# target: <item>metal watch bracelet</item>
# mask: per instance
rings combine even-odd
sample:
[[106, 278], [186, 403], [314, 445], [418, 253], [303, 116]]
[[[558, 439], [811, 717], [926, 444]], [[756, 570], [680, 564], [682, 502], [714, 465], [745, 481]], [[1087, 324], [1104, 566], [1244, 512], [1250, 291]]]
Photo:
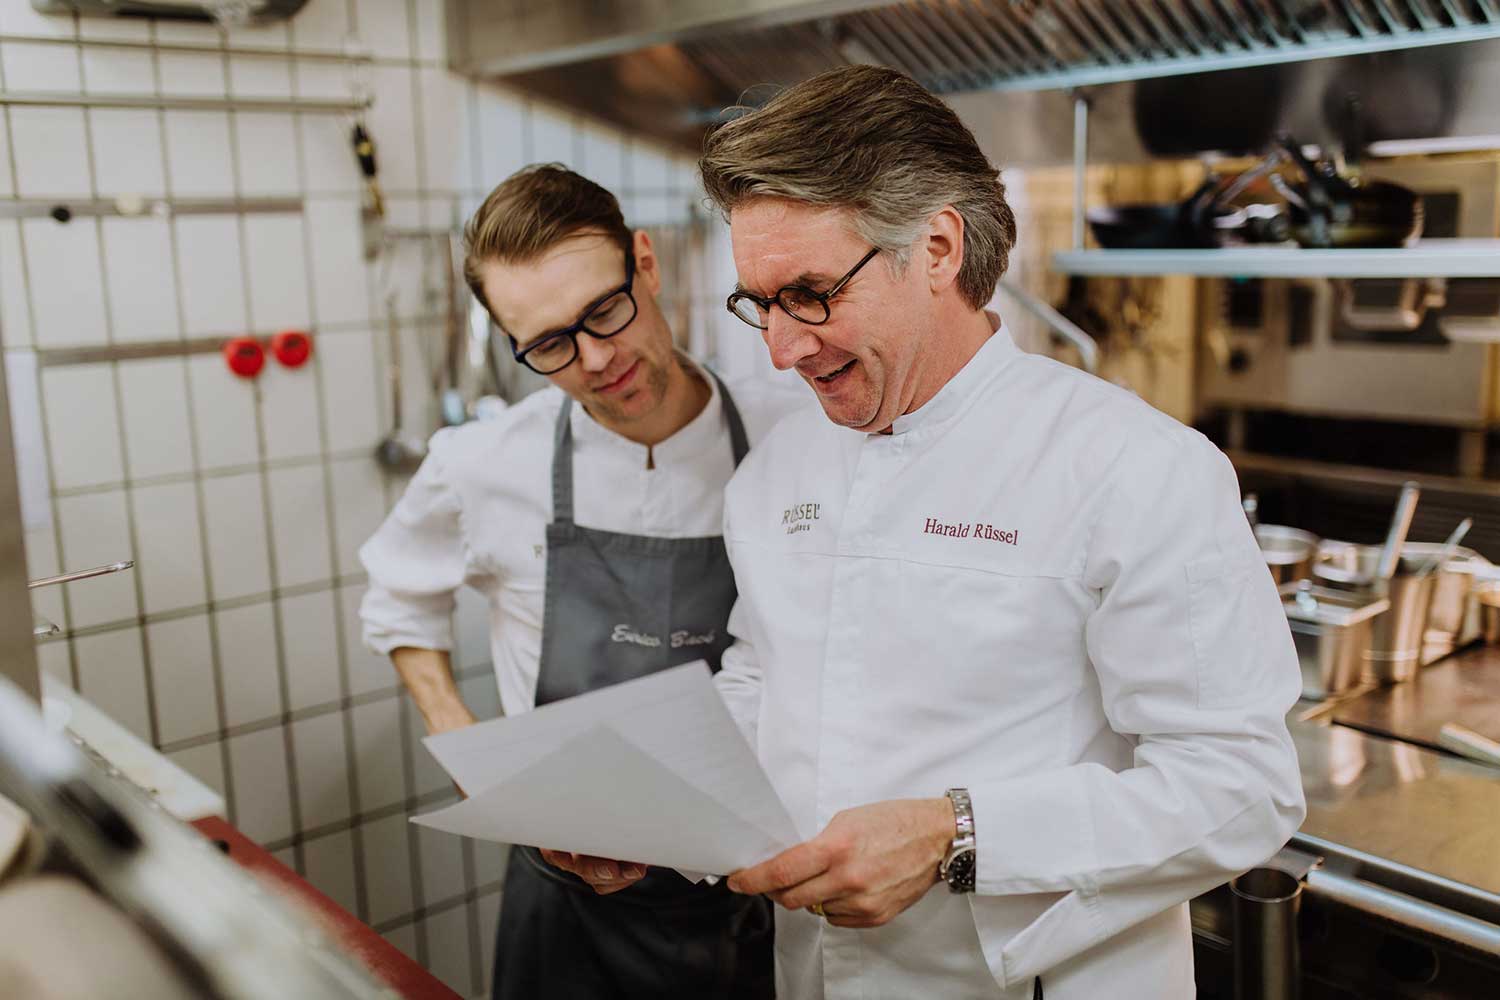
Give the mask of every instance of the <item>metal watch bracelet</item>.
[[976, 866], [976, 843], [974, 818], [971, 799], [967, 789], [953, 788], [945, 792], [954, 809], [956, 832], [949, 848], [939, 867], [939, 875], [954, 893], [975, 892]]

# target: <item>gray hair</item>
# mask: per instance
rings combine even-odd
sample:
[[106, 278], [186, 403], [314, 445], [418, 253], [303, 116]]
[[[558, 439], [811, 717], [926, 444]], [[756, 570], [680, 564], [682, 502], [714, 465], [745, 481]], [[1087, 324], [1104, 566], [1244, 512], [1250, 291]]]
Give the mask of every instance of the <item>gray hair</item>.
[[937, 211], [951, 204], [964, 219], [963, 260], [957, 283], [964, 301], [977, 310], [989, 302], [1016, 240], [1016, 226], [998, 171], [987, 160], [970, 131], [949, 107], [905, 74], [881, 67], [853, 66], [826, 72], [786, 90], [759, 109], [745, 109], [708, 133], [699, 167], [705, 191], [726, 218], [744, 202], [761, 197], [779, 197], [817, 206], [850, 209], [854, 230], [904, 269], [912, 247]]

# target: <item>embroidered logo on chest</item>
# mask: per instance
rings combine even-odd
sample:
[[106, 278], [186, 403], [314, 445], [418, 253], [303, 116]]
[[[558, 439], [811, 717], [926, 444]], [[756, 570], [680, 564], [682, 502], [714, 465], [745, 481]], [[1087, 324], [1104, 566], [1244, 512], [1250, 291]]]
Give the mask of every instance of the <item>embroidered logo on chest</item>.
[[786, 534], [793, 534], [812, 530], [813, 522], [820, 520], [821, 504], [813, 502], [806, 502], [795, 505], [784, 510], [781, 524]]
[[930, 517], [925, 519], [922, 534], [1005, 544], [1019, 546], [1019, 530], [1004, 530], [987, 523], [962, 521], [958, 522], [946, 522]]

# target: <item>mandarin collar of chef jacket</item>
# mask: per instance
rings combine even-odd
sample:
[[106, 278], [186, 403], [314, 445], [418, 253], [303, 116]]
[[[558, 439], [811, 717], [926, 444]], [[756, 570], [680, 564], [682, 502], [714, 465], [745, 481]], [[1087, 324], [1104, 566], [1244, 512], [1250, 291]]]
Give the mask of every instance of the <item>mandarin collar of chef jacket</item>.
[[980, 348], [958, 372], [929, 400], [915, 411], [897, 417], [892, 426], [892, 435], [914, 434], [914, 437], [936, 432], [961, 415], [976, 396], [976, 390], [1021, 353], [1003, 322], [997, 314], [986, 310], [985, 315], [994, 331]]
[[632, 456], [642, 469], [646, 468], [648, 455], [653, 452], [655, 466], [686, 464], [717, 448], [730, 449], [731, 445], [721, 418], [723, 410], [721, 395], [717, 380], [689, 358], [679, 353], [678, 359], [691, 374], [706, 382], [710, 390], [710, 398], [699, 413], [685, 425], [666, 439], [649, 447], [631, 440], [602, 425], [580, 405], [574, 404], [570, 411], [571, 430], [578, 445], [606, 447]]

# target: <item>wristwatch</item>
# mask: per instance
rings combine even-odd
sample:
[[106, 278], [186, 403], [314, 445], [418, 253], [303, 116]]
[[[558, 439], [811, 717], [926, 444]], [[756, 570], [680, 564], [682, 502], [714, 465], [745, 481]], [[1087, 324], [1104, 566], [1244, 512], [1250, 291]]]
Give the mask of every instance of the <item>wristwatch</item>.
[[975, 892], [976, 864], [976, 846], [974, 817], [968, 789], [955, 788], [947, 790], [946, 794], [953, 806], [956, 819], [956, 834], [939, 867], [939, 875], [946, 882], [953, 893]]

